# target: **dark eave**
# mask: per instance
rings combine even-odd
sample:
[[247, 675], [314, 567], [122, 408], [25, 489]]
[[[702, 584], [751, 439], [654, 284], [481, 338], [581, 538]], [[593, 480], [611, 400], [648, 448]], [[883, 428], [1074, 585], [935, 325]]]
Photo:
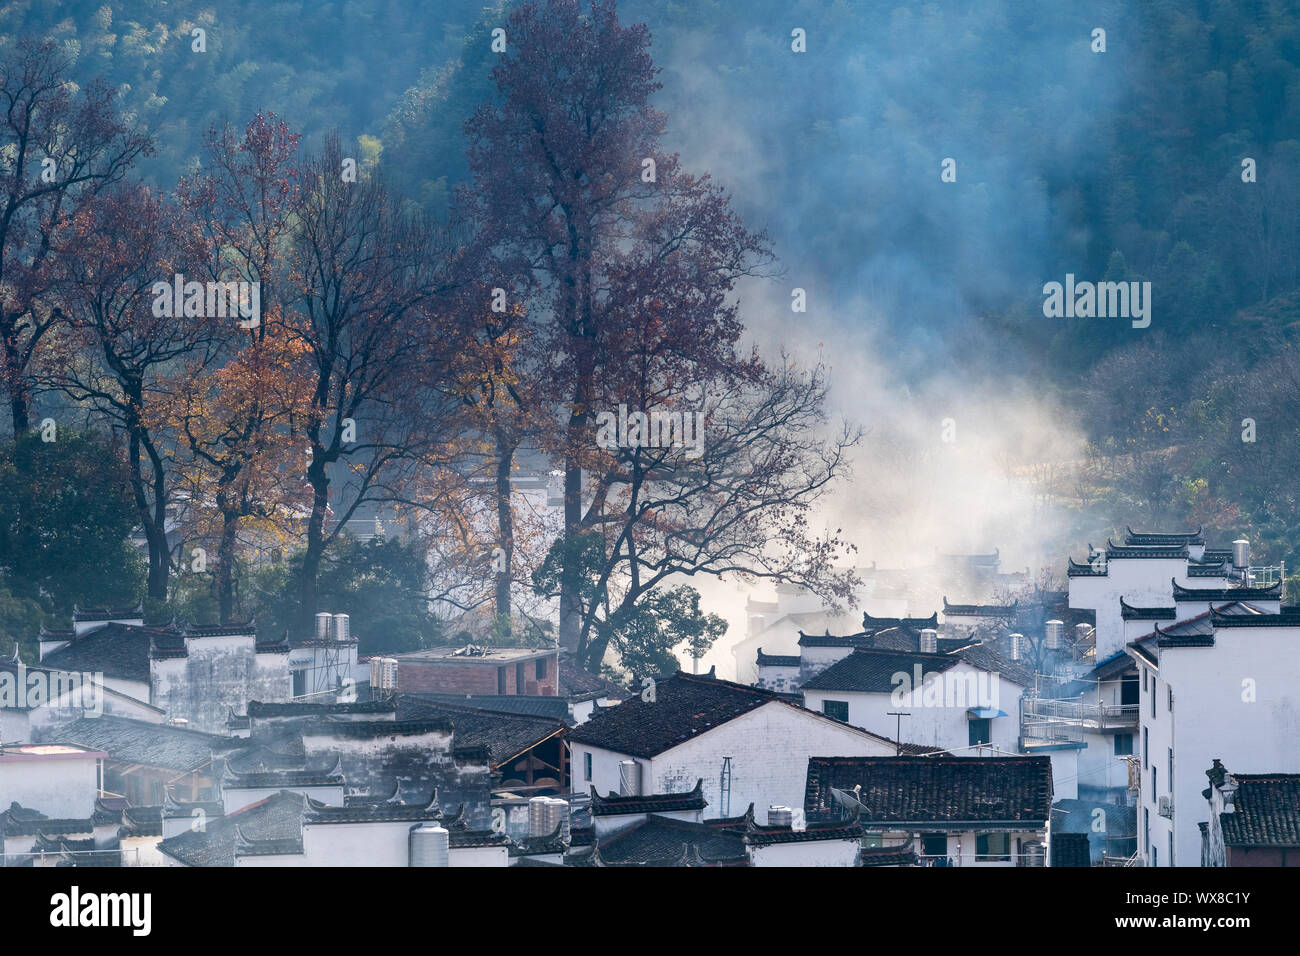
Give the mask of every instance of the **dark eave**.
[[1172, 621], [1176, 620], [1176, 607], [1137, 607], [1130, 605], [1121, 597], [1120, 601], [1122, 617], [1124, 621], [1160, 621], [1167, 620]]
[[1108, 572], [1104, 561], [1098, 569], [1091, 564], [1082, 564], [1075, 561], [1071, 556], [1068, 560], [1067, 576], [1072, 577], [1082, 577], [1093, 576], [1100, 577], [1107, 576]]
[[1105, 560], [1126, 559], [1187, 559], [1189, 555], [1187, 545], [1151, 546], [1128, 546], [1116, 545], [1108, 539], [1105, 555]]
[[1190, 588], [1179, 585], [1175, 579], [1171, 579], [1175, 601], [1180, 603], [1199, 602], [1219, 602], [1263, 600], [1281, 600], [1282, 596], [1281, 582], [1265, 587], [1209, 588]]
[[1126, 543], [1131, 546], [1159, 546], [1182, 545], [1197, 545], [1204, 544], [1203, 531], [1203, 524], [1194, 531], [1190, 532], [1136, 532], [1130, 527], [1126, 527]]

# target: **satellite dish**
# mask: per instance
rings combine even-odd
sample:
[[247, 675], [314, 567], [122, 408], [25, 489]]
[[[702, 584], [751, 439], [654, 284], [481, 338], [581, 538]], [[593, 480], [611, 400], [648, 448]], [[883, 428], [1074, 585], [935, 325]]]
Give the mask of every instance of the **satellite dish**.
[[853, 793], [832, 787], [830, 790], [832, 796], [837, 803], [847, 811], [851, 812], [863, 809], [865, 808], [855, 793]]

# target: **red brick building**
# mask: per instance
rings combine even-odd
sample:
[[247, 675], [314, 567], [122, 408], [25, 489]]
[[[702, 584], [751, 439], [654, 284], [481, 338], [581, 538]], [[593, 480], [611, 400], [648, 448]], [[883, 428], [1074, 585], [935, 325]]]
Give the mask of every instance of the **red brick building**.
[[471, 645], [464, 647], [436, 647], [397, 656], [397, 690], [404, 693], [425, 693], [530, 696], [556, 696], [558, 683], [558, 650], [553, 648], [483, 647]]

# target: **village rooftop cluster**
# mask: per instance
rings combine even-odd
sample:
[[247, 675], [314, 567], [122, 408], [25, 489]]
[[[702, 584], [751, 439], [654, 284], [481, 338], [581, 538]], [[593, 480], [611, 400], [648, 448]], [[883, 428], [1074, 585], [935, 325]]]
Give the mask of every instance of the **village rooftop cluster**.
[[[681, 672], [628, 689], [575, 667], [558, 647], [447, 646], [365, 660], [348, 616], [321, 614], [313, 637], [298, 642], [260, 635], [255, 625], [145, 627], [139, 609], [77, 610], [71, 630], [40, 632], [40, 661], [5, 660], [0, 675], [36, 674], [56, 689], [63, 675], [94, 673], [96, 710], [72, 692], [0, 711], [0, 834], [6, 866], [818, 866], [881, 867], [1284, 866], [1300, 861], [1300, 763], [1285, 727], [1300, 683], [1300, 610], [1282, 604], [1280, 569], [1253, 568], [1245, 539], [1216, 550], [1197, 532], [1130, 532], [1066, 566], [1066, 591], [1024, 590], [1009, 604], [941, 602], [928, 616], [908, 616], [913, 601], [928, 599], [922, 576], [866, 569], [867, 612], [854, 627], [807, 592], [783, 585], [774, 602], [750, 601], [748, 633], [735, 647], [738, 680]], [[1021, 579], [1001, 571], [996, 554], [936, 557], [939, 586], [990, 595]], [[898, 698], [899, 678], [954, 676], [947, 686], [984, 688], [984, 699]]]

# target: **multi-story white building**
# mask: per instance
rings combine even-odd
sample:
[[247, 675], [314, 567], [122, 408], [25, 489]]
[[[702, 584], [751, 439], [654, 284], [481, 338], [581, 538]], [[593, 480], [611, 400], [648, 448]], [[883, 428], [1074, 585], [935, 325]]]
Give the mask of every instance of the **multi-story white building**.
[[1242, 774], [1300, 771], [1300, 756], [1294, 745], [1300, 730], [1300, 612], [1289, 609], [1269, 614], [1251, 601], [1258, 589], [1206, 589], [1206, 611], [1168, 627], [1158, 627], [1129, 647], [1139, 669], [1141, 682], [1140, 733], [1141, 781], [1138, 826], [1138, 851], [1147, 865], [1199, 865], [1202, 851], [1201, 823], [1208, 823], [1208, 808], [1202, 793], [1205, 788], [1205, 769], [1227, 754]]

